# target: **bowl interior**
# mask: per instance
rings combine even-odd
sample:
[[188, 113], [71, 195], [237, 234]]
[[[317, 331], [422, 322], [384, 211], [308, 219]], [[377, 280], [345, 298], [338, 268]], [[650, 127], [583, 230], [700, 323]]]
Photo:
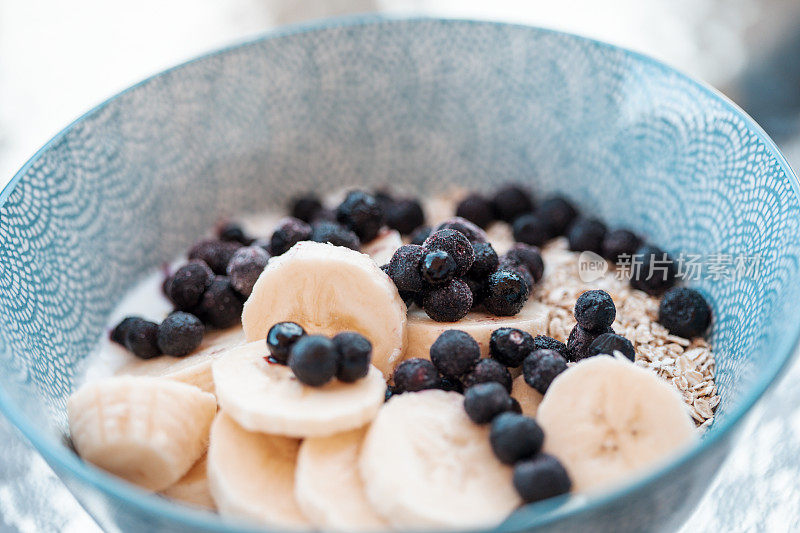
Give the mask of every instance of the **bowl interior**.
[[6, 407], [28, 422], [41, 446], [63, 446], [65, 401], [104, 330], [109, 312], [132, 283], [162, 261], [173, 257], [221, 216], [283, 206], [290, 195], [307, 190], [328, 191], [347, 185], [390, 185], [411, 192], [437, 192], [454, 184], [483, 189], [505, 181], [527, 181], [540, 197], [557, 190], [573, 198], [586, 211], [611, 224], [635, 227], [669, 252], [698, 255], [705, 264], [752, 258], [758, 268], [754, 275], [709, 274], [692, 283], [708, 294], [715, 312], [713, 336], [721, 401], [711, 433], [725, 430], [754, 401], [788, 358], [799, 329], [792, 306], [798, 299], [799, 252], [797, 234], [800, 214], [795, 178], [772, 143], [754, 123], [716, 93], [659, 64], [626, 51], [571, 36], [525, 27], [463, 21], [415, 20], [325, 25], [313, 31], [292, 31], [205, 57], [146, 81], [101, 105], [58, 135], [26, 165], [0, 198], [0, 379]]

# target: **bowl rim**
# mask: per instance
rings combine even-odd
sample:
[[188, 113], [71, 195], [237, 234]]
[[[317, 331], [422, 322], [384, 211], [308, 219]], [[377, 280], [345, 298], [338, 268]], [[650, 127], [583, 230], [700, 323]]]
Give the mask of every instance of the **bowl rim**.
[[[674, 75], [720, 102], [725, 109], [740, 117], [745, 125], [765, 146], [786, 175], [796, 196], [800, 199], [800, 183], [792, 168], [773, 140], [745, 111], [714, 87], [648, 55], [602, 41], [564, 31], [525, 24], [495, 20], [382, 13], [366, 13], [311, 20], [270, 29], [256, 36], [205, 53], [149, 76], [109, 97], [78, 117], [51, 138], [28, 159], [0, 192], [0, 207], [4, 204], [21, 179], [38, 159], [80, 123], [99, 112], [118, 98], [164, 76], [198, 62], [256, 45], [267, 40], [344, 27], [353, 28], [383, 24], [410, 24], [432, 22], [448, 25], [477, 25], [514, 28], [539, 33], [555, 35], [574, 40], [599, 48], [622, 53], [638, 61]], [[526, 519], [518, 524], [500, 524], [495, 530], [509, 533], [541, 527], [565, 518], [596, 510], [654, 484], [663, 476], [700, 456], [731, 435], [760, 399], [779, 379], [795, 356], [800, 342], [800, 322], [784, 337], [785, 353], [780, 357], [771, 359], [744, 398], [722, 421], [721, 426], [715, 421], [713, 430], [693, 445], [642, 475], [606, 490], [578, 495], [567, 495], [524, 506]], [[68, 472], [78, 480], [148, 515], [182, 524], [222, 533], [275, 531], [232, 517], [223, 517], [200, 509], [178, 504], [139, 488], [82, 460], [67, 447], [56, 443], [28, 420], [5, 389], [0, 386], [0, 411], [25, 437], [56, 472], [63, 483], [60, 472]], [[95, 515], [80, 499], [75, 498], [95, 521]]]

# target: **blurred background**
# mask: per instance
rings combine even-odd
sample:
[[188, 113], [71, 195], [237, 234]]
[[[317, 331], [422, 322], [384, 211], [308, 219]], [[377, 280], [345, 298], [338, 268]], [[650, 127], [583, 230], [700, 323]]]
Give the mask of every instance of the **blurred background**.
[[[0, 0], [0, 189], [44, 142], [82, 113], [140, 79], [215, 48], [251, 39], [277, 26], [350, 13], [384, 12], [392, 16], [423, 15], [500, 20], [550, 27], [593, 37], [649, 54], [721, 90], [753, 116], [778, 143], [795, 169], [800, 168], [800, 0], [335, 0], [141, 0], [134, 2], [107, 0]], [[739, 446], [685, 528], [685, 532], [743, 531], [800, 531], [800, 488], [796, 481], [800, 472], [800, 414], [793, 409], [800, 404], [800, 390], [793, 385], [800, 376], [800, 366], [796, 365], [751, 416]], [[0, 418], [0, 531], [92, 533], [98, 530], [41, 459]]]

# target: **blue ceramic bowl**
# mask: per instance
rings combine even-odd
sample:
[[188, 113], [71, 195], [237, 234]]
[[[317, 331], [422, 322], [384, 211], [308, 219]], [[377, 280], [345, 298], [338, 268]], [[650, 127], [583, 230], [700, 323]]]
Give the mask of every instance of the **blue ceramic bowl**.
[[772, 142], [748, 116], [714, 90], [648, 58], [584, 38], [524, 26], [452, 20], [392, 20], [364, 17], [279, 30], [263, 39], [208, 55], [145, 81], [95, 108], [56, 136], [24, 166], [0, 196], [0, 409], [30, 440], [100, 525], [115, 531], [240, 531], [248, 527], [178, 505], [144, 492], [82, 462], [66, 444], [65, 404], [84, 360], [95, 350], [111, 310], [135, 280], [184, 249], [221, 215], [282, 206], [292, 194], [310, 189], [327, 191], [354, 184], [391, 184], [414, 191], [437, 191], [453, 184], [484, 188], [509, 180], [528, 182], [540, 194], [562, 191], [607, 223], [637, 228], [671, 252], [761, 257], [757, 279], [706, 277], [696, 283], [710, 298], [715, 311], [713, 338], [717, 356], [717, 381], [722, 399], [712, 429], [698, 445], [652, 474], [612, 492], [580, 499], [549, 501], [523, 508], [501, 527], [505, 532], [532, 529], [634, 531], [671, 528], [686, 518], [732, 447], [736, 427], [787, 363], [800, 331], [796, 310], [800, 289], [798, 181]]

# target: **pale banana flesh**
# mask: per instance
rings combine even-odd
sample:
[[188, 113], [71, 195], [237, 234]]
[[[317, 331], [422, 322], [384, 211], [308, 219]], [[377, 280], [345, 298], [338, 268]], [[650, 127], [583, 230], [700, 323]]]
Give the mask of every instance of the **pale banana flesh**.
[[543, 398], [543, 395], [526, 383], [522, 374], [513, 379], [512, 384], [511, 396], [518, 401], [522, 410], [522, 414], [528, 416], [535, 418], [540, 404]]
[[451, 323], [437, 322], [426, 315], [425, 311], [414, 305], [408, 312], [407, 337], [404, 359], [413, 358], [422, 358], [429, 359], [430, 347], [443, 332], [450, 329], [456, 329], [466, 332], [478, 342], [483, 357], [489, 357], [489, 342], [491, 333], [497, 329], [504, 327], [516, 328], [527, 332], [534, 336], [547, 333], [547, 327], [549, 319], [549, 308], [531, 298], [517, 315], [509, 317], [501, 317], [478, 311], [472, 311], [459, 321]]
[[298, 529], [310, 529], [310, 524], [301, 511], [294, 497], [294, 473], [300, 441], [295, 439], [246, 431], [222, 410], [214, 421], [211, 431], [207, 470], [210, 490], [220, 514], [248, 519], [261, 524], [277, 528]]
[[406, 308], [393, 282], [370, 257], [353, 250], [328, 244], [305, 241], [297, 244], [281, 256], [272, 258], [260, 276], [244, 306], [242, 323], [247, 341], [263, 340], [271, 327], [277, 322], [292, 321], [299, 323], [307, 332], [332, 336], [343, 331], [356, 331], [365, 336], [373, 345], [372, 364], [388, 376], [401, 358], [406, 338]]
[[373, 419], [384, 402], [386, 386], [385, 379], [377, 368], [371, 366], [367, 376], [353, 383], [345, 383], [335, 380], [321, 387], [311, 387], [304, 385], [297, 380], [288, 366], [269, 363], [264, 359], [268, 354], [264, 339], [233, 348], [211, 364], [217, 396], [221, 408], [247, 430], [299, 438], [317, 436], [325, 436], [363, 426]]
[[295, 475], [295, 493], [297, 501], [304, 513], [317, 529], [342, 532], [386, 530], [387, 522], [376, 513], [367, 499], [358, 469], [358, 462], [366, 428], [361, 428], [327, 437], [308, 438], [303, 441], [300, 448]]
[[205, 334], [203, 342], [196, 352], [184, 357], [176, 357], [165, 355], [146, 360], [136, 360], [122, 367], [116, 374], [123, 375], [158, 376], [193, 385], [206, 392], [215, 393], [211, 368], [212, 362], [228, 349], [243, 344], [245, 340], [242, 328], [237, 326], [226, 330], [209, 332]]
[[439, 390], [428, 390], [391, 397], [369, 428], [363, 445], [359, 465], [367, 497], [374, 508], [396, 529], [469, 529], [495, 526], [504, 520], [521, 502], [512, 484], [512, 469], [498, 461], [490, 447], [488, 426], [479, 426], [470, 421], [463, 408], [463, 395]]
[[183, 477], [174, 484], [162, 491], [163, 495], [169, 498], [186, 504], [211, 510], [216, 510], [216, 506], [210, 492], [207, 474], [207, 455], [204, 454], [191, 468]]
[[558, 457], [570, 475], [575, 492], [605, 488], [655, 466], [695, 441], [697, 433], [683, 401], [675, 389], [652, 372], [637, 366], [626, 359], [607, 356], [596, 356], [584, 360], [570, 367], [553, 381], [538, 408], [537, 420], [545, 432], [544, 450]]
[[82, 458], [120, 477], [147, 489], [157, 491], [165, 489], [179, 480], [206, 450], [209, 428], [216, 412], [216, 401], [214, 396], [190, 385], [161, 378], [139, 377], [114, 377], [86, 385], [70, 397], [67, 407], [72, 442]]

